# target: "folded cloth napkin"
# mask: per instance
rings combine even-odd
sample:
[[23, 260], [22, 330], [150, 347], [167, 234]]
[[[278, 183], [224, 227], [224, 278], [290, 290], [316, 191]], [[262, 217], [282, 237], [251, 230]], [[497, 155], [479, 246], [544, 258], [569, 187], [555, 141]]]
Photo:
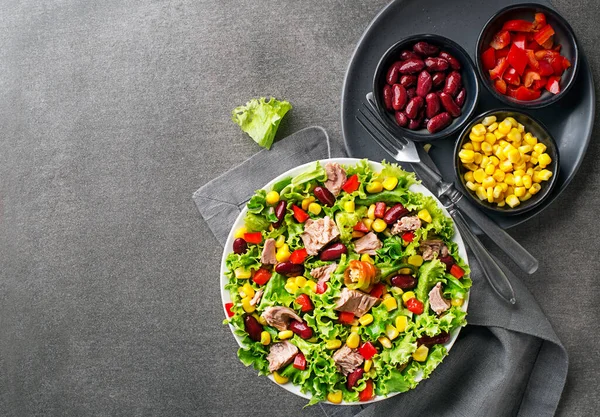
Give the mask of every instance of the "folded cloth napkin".
[[[517, 304], [512, 306], [499, 299], [481, 275], [480, 267], [471, 255], [470, 262], [473, 281], [467, 319], [469, 324], [462, 331], [450, 353], [429, 378], [422, 382], [413, 390], [375, 404], [363, 406], [342, 406], [320, 405], [326, 417], [398, 415], [461, 416], [554, 416], [565, 383], [568, 365], [567, 353], [535, 300], [521, 281], [509, 271], [508, 275], [517, 293]], [[270, 151], [262, 150], [240, 165], [206, 184], [193, 194], [193, 198], [200, 212], [219, 242], [223, 245], [238, 214], [254, 192], [273, 178], [300, 164], [340, 155], [332, 155], [327, 133], [321, 127], [311, 127], [300, 131], [276, 143]], [[213, 195], [221, 195], [220, 200], [213, 199]]]

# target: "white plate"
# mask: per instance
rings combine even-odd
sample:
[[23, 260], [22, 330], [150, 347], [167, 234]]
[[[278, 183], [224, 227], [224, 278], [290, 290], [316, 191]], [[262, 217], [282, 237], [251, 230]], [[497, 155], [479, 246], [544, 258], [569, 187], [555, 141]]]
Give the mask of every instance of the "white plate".
[[[244, 225], [244, 218], [247, 212], [247, 208], [244, 208], [234, 223], [228, 237], [226, 242], [221, 264], [221, 274], [220, 281], [223, 306], [227, 303], [231, 302], [229, 291], [225, 290], [225, 286], [228, 280], [225, 274], [226, 270], [226, 258], [232, 251], [235, 230], [236, 230]], [[271, 189], [272, 185], [278, 181], [290, 176], [294, 177], [304, 172], [313, 168], [316, 161], [314, 161], [294, 168], [282, 174], [266, 184], [263, 188], [267, 191]], [[408, 190], [433, 197], [446, 216], [450, 217], [448, 212], [434, 195], [426, 188], [420, 184], [413, 184]], [[454, 232], [453, 241], [458, 244], [459, 250], [459, 254], [468, 265], [468, 261], [465, 245], [455, 225]], [[280, 386], [290, 392], [306, 399], [311, 399], [311, 395], [300, 392], [300, 387], [290, 382]], [[329, 162], [334, 162], [346, 165], [356, 165], [361, 159], [351, 158], [334, 158], [332, 159], [319, 160], [323, 164]], [[384, 400], [400, 393], [396, 392], [386, 396], [377, 396], [368, 402], [352, 403], [344, 402], [338, 405], [361, 405]], [[451, 339], [444, 345], [449, 352], [460, 332], [460, 327], [451, 334]], [[370, 166], [376, 173], [384, 168], [380, 163], [369, 161]], [[239, 346], [242, 346], [241, 338], [234, 333], [234, 327], [230, 325], [232, 333]], [[461, 310], [467, 311], [469, 296], [468, 293]], [[267, 376], [274, 382], [272, 375]], [[224, 306], [224, 311], [227, 318], [227, 313]]]

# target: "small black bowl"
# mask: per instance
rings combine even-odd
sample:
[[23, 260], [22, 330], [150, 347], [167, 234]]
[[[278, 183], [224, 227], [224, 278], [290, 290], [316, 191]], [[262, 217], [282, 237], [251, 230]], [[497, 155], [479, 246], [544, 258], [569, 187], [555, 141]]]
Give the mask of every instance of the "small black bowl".
[[[568, 22], [554, 10], [540, 4], [532, 3], [524, 3], [503, 8], [490, 18], [481, 31], [477, 42], [475, 54], [477, 71], [483, 83], [493, 96], [507, 105], [524, 108], [541, 108], [556, 102], [566, 95], [574, 83], [579, 67], [579, 57], [578, 44], [574, 33]], [[556, 95], [544, 90], [539, 99], [528, 101], [522, 101], [500, 93], [496, 90], [487, 70], [484, 69], [481, 57], [483, 52], [489, 48], [490, 42], [506, 21], [514, 19], [534, 20], [534, 13], [544, 13], [547, 21], [555, 31], [554, 38], [554, 44], [561, 44], [560, 54], [570, 60], [571, 66], [562, 74], [560, 85], [561, 91]]]
[[[389, 128], [403, 136], [414, 141], [427, 142], [447, 137], [457, 131], [467, 122], [474, 111], [478, 101], [479, 91], [479, 83], [472, 60], [462, 47], [450, 39], [434, 34], [422, 34], [408, 37], [396, 43], [387, 50], [377, 65], [373, 81], [373, 94], [376, 104], [383, 119]], [[436, 46], [454, 56], [461, 64], [462, 83], [466, 90], [467, 96], [462, 108], [462, 112], [460, 116], [452, 121], [450, 125], [437, 133], [430, 133], [424, 128], [420, 130], [412, 130], [400, 127], [396, 122], [393, 113], [386, 111], [383, 99], [383, 88], [386, 83], [386, 75], [389, 68], [394, 62], [398, 61], [398, 56], [403, 49], [412, 50], [413, 45], [420, 41], [425, 41]]]
[[[491, 211], [508, 215], [515, 215], [523, 213], [532, 209], [539, 205], [549, 196], [557, 181], [559, 168], [559, 156], [557, 147], [553, 138], [546, 127], [530, 115], [526, 113], [512, 109], [498, 109], [488, 111], [474, 118], [464, 129], [457, 140], [454, 151], [454, 159], [453, 159], [456, 175], [465, 195], [480, 207]], [[534, 195], [528, 200], [522, 202], [514, 208], [507, 205], [503, 207], [499, 207], [494, 203], [490, 203], [486, 200], [482, 201], [475, 194], [475, 193], [467, 188], [464, 174], [468, 171], [462, 164], [458, 155], [464, 142], [469, 139], [469, 135], [473, 126], [482, 122], [486, 116], [496, 116], [498, 123], [508, 117], [512, 117], [519, 123], [523, 124], [525, 128], [525, 132], [530, 132], [537, 138], [539, 143], [543, 143], [547, 148], [545, 152], [548, 153], [552, 160], [551, 164], [544, 168], [551, 171], [552, 175], [549, 181], [544, 181], [540, 183], [541, 189], [538, 193]]]

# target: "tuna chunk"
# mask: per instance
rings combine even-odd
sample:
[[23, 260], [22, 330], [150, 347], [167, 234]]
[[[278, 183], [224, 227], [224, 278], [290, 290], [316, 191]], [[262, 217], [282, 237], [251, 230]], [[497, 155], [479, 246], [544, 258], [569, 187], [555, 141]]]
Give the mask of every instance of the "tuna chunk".
[[363, 254], [376, 255], [376, 250], [382, 248], [383, 245], [381, 241], [378, 239], [376, 233], [370, 232], [362, 237], [358, 239], [354, 242], [355, 246], [355, 251], [359, 254]]
[[333, 263], [315, 268], [310, 271], [310, 275], [314, 278], [318, 280], [318, 282], [326, 282], [330, 280], [331, 275], [337, 268], [337, 263]]
[[265, 309], [261, 316], [264, 318], [268, 325], [272, 326], [281, 331], [287, 330], [287, 327], [292, 319], [302, 322], [302, 319], [291, 309], [287, 307], [276, 306], [274, 307], [269, 307]]
[[307, 251], [308, 255], [314, 255], [318, 254], [319, 250], [338, 237], [339, 237], [340, 233], [334, 221], [327, 216], [314, 222], [311, 218], [307, 220], [304, 227], [304, 231], [301, 235], [304, 245]]
[[274, 265], [277, 263], [276, 256], [276, 252], [275, 239], [270, 238], [266, 240], [264, 246], [263, 251], [261, 255], [261, 263], [266, 264], [270, 264]]
[[345, 377], [352, 372], [357, 368], [363, 364], [364, 358], [354, 349], [349, 348], [346, 344], [332, 355], [337, 368]]
[[269, 363], [269, 370], [272, 372], [276, 371], [290, 364], [298, 353], [298, 348], [294, 345], [286, 340], [275, 344], [271, 346], [267, 359]]
[[264, 292], [264, 290], [263, 289], [259, 289], [259, 290], [255, 292], [255, 294], [249, 303], [252, 306], [254, 306], [258, 304]]
[[337, 163], [329, 163], [325, 165], [325, 170], [327, 174], [327, 180], [323, 185], [336, 197], [340, 192], [344, 183], [345, 183], [347, 178], [345, 170]]
[[411, 231], [415, 231], [421, 227], [421, 221], [418, 216], [407, 216], [403, 217], [397, 221], [394, 225], [391, 230], [391, 234], [394, 235]]
[[345, 312], [352, 312], [357, 317], [361, 317], [369, 311], [373, 305], [377, 302], [378, 298], [369, 295], [356, 290], [352, 290], [347, 288], [343, 288], [340, 297], [337, 301], [335, 308], [335, 310]]
[[448, 255], [448, 249], [444, 243], [440, 240], [430, 240], [421, 242], [420, 247], [422, 254], [423, 259], [427, 261], [428, 260], [432, 260], [435, 256], [439, 257], [443, 257]]
[[451, 305], [450, 301], [443, 297], [441, 283], [438, 282], [429, 293], [429, 297], [430, 307], [439, 315], [449, 309]]

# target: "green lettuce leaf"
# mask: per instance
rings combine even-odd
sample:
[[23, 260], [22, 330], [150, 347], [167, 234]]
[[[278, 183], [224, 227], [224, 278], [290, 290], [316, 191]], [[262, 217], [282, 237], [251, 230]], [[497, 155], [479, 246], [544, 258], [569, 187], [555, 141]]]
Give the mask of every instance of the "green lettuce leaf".
[[236, 107], [232, 112], [232, 120], [257, 143], [261, 146], [270, 149], [280, 122], [284, 116], [292, 107], [290, 103], [286, 101], [279, 101], [271, 97], [268, 102], [264, 96], [258, 99], [252, 99], [243, 106]]
[[428, 298], [428, 294], [436, 283], [444, 278], [445, 270], [445, 265], [437, 259], [435, 259], [424, 263], [419, 269], [418, 276], [418, 283], [415, 294], [420, 301], [425, 302]]
[[260, 302], [257, 308], [261, 311], [270, 306], [276, 306], [276, 305], [289, 307], [292, 303], [295, 296], [289, 293], [285, 290], [286, 279], [281, 274], [274, 273], [264, 288], [264, 292]]

